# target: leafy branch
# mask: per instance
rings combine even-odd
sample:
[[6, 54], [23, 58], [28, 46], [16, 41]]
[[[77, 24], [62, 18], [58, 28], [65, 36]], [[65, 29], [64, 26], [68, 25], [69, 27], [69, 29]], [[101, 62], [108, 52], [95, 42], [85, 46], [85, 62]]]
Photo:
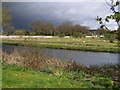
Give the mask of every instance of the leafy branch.
[[110, 0], [110, 3], [106, 1], [106, 3], [110, 6], [110, 10], [114, 13], [113, 14], [105, 17], [104, 22], [103, 19], [101, 17], [97, 16], [98, 17], [94, 20], [97, 20], [101, 26], [100, 27], [100, 28], [104, 28], [108, 30], [109, 30], [106, 25], [106, 22], [110, 22], [110, 20], [114, 20], [117, 24], [119, 29], [120, 27], [120, 12], [117, 10], [115, 9], [118, 8], [119, 4], [120, 6], [120, 1], [119, 0], [115, 1], [116, 0]]

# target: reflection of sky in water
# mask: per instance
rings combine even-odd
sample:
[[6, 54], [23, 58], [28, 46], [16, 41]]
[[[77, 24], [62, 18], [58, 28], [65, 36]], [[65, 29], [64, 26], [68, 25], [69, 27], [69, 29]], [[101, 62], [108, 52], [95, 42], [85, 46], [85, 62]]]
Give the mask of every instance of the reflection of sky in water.
[[[67, 50], [50, 49], [49, 49], [47, 48], [42, 50], [42, 54], [47, 57], [58, 58], [58, 59], [67, 60], [73, 60], [85, 65], [96, 65], [94, 64], [98, 65], [109, 64], [107, 63], [113, 64], [120, 63], [120, 54], [118, 55], [119, 54], [109, 53], [102, 52], [104, 53], [98, 52], [86, 52], [84, 51], [80, 52], [82, 51]], [[17, 48], [19, 46], [7, 45], [3, 45], [3, 50], [9, 53], [12, 52], [15, 47]], [[37, 48], [36, 46], [35, 48]]]
[[120, 52], [118, 55], [118, 62], [120, 65]]
[[45, 53], [47, 56], [59, 58], [65, 60], [71, 60], [79, 62], [82, 64], [89, 65], [97, 64], [98, 65], [103, 64], [107, 63], [105, 64], [111, 63], [109, 64], [113, 63], [112, 64], [118, 63], [118, 54], [108, 53], [104, 53], [96, 52], [98, 53], [94, 52], [87, 52], [81, 51], [83, 52], [79, 51], [68, 50], [64, 50], [50, 49], [45, 49]]
[[59, 58], [63, 60], [74, 60], [72, 59], [73, 57], [73, 55], [72, 57], [71, 52], [62, 50], [57, 51], [59, 50], [55, 49], [51, 49], [53, 50], [49, 49], [44, 49], [44, 54], [47, 56], [55, 58]]

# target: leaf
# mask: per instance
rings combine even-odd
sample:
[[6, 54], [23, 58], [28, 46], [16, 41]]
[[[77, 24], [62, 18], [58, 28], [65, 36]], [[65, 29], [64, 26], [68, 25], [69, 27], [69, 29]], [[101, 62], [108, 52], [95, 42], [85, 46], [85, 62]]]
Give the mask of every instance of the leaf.
[[99, 23], [102, 24], [104, 22], [100, 21]]
[[108, 19], [109, 19], [113, 18], [110, 16], [105, 17]]
[[102, 18], [97, 16], [98, 17], [94, 20], [101, 21], [102, 19]]
[[119, 5], [119, 1], [117, 1], [116, 4], [117, 7]]
[[110, 21], [106, 18], [105, 21], [108, 22]]
[[101, 25], [100, 28], [102, 28], [106, 25]]
[[97, 18], [94, 20], [98, 21], [98, 15]]
[[111, 6], [110, 10], [114, 11], [114, 6]]
[[115, 15], [111, 15], [111, 18], [114, 19], [117, 17]]
[[99, 18], [99, 21], [103, 20], [101, 19], [103, 18]]

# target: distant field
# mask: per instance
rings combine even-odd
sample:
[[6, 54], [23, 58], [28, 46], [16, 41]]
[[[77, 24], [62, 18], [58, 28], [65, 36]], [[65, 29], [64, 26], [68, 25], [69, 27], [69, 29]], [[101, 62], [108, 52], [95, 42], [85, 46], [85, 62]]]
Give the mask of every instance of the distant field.
[[85, 51], [96, 51], [100, 52], [98, 51], [103, 52], [119, 52], [118, 48], [118, 44], [117, 46], [118, 42], [117, 41], [113, 41], [113, 43], [112, 43], [108, 40], [107, 40], [100, 38], [61, 38], [55, 37], [57, 38], [26, 38], [10, 39], [3, 39], [3, 44], [10, 44], [23, 45], [27, 45], [38, 46], [51, 48], [64, 49], [80, 50]]

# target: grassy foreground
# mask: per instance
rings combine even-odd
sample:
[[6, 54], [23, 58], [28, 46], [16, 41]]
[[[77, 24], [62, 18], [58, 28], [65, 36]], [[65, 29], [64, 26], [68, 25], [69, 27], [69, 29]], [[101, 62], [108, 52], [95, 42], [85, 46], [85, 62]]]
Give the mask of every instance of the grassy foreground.
[[2, 71], [3, 77], [3, 88], [113, 88], [114, 85], [112, 79], [110, 77], [104, 76], [97, 74], [93, 76], [94, 75], [87, 74], [82, 71], [73, 71], [69, 72], [63, 69], [64, 68], [59, 68], [51, 67], [50, 69], [50, 67], [43, 70], [42, 71], [30, 68], [28, 69], [26, 69], [20, 66], [14, 65], [10, 65], [4, 64], [3, 67], [3, 73]]
[[16, 49], [11, 53], [2, 52], [3, 67], [2, 68], [2, 82], [3, 88], [115, 88], [115, 90], [120, 87], [119, 74], [120, 69], [120, 65], [108, 65], [99, 67], [95, 66], [89, 66], [89, 67], [81, 65], [75, 62], [65, 61], [60, 60], [53, 58], [46, 58], [38, 53], [40, 53], [41, 47], [36, 49], [33, 47], [27, 47], [23, 49]]
[[120, 69], [120, 65], [107, 65], [99, 67], [95, 66], [89, 66], [89, 67], [81, 65], [80, 64], [73, 61], [64, 61], [53, 58], [47, 58], [40, 54], [40, 49], [42, 53], [42, 51], [41, 48], [28, 47], [17, 49], [10, 53], [2, 52], [3, 67], [2, 70], [2, 82], [3, 88], [110, 88], [114, 88], [119, 90], [120, 85], [119, 74]]
[[113, 43], [112, 43], [108, 40], [106, 40], [98, 38], [59, 38], [55, 37], [57, 38], [42, 38], [38, 39], [28, 38], [24, 39], [26, 38], [10, 39], [3, 39], [2, 43], [5, 44], [23, 45], [37, 46], [42, 47], [52, 48], [61, 49], [77, 50], [85, 51], [89, 51], [104, 52], [112, 52], [116, 53], [120, 52], [120, 50], [118, 50], [118, 43], [117, 41], [113, 41]]

